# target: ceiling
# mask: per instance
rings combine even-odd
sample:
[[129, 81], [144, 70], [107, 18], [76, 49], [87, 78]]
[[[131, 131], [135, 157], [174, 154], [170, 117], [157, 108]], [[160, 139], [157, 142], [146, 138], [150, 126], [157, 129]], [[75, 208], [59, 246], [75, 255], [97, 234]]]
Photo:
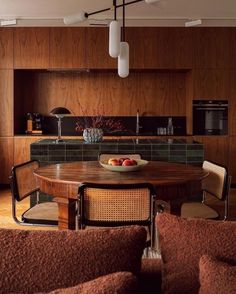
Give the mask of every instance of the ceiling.
[[[195, 19], [202, 19], [202, 26], [236, 26], [236, 0], [162, 0], [152, 4], [147, 4], [143, 1], [126, 7], [126, 26], [184, 26], [185, 21]], [[0, 0], [0, 20], [11, 19], [17, 19], [17, 26], [64, 26], [63, 17], [83, 10], [88, 13], [107, 8], [112, 6], [112, 0]], [[113, 11], [104, 12], [104, 13], [97, 14], [86, 21], [72, 26], [87, 26], [93, 24], [107, 24], [113, 17]], [[118, 5], [122, 3], [122, 0], [117, 0]], [[118, 13], [121, 18], [121, 8]], [[126, 0], [127, 3], [133, 0]]]

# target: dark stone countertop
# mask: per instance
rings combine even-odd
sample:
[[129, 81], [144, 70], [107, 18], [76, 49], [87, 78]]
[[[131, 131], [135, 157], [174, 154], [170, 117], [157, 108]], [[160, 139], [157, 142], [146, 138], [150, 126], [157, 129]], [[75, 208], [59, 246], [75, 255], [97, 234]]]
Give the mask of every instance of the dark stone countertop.
[[168, 139], [162, 138], [164, 139], [105, 139], [101, 142], [95, 143], [88, 143], [83, 140], [79, 139], [66, 139], [62, 142], [56, 143], [57, 142], [53, 139], [47, 139], [39, 140], [31, 144], [31, 145], [35, 146], [40, 145], [56, 145], [54, 146], [63, 145], [86, 145], [97, 145], [101, 144], [101, 145], [105, 144], [124, 145], [124, 144], [131, 145], [151, 145], [162, 144], [164, 145], [169, 144], [176, 145], [183, 144], [187, 145], [198, 144], [202, 145], [203, 144], [189, 138], [181, 139]]

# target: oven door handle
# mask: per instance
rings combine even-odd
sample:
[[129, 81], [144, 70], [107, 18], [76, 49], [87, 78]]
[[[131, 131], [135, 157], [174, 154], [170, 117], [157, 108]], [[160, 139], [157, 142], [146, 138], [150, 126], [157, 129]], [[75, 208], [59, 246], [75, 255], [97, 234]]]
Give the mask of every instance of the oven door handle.
[[227, 110], [227, 108], [212, 108], [208, 107], [210, 108], [196, 108], [196, 110], [211, 110], [216, 111], [223, 110]]

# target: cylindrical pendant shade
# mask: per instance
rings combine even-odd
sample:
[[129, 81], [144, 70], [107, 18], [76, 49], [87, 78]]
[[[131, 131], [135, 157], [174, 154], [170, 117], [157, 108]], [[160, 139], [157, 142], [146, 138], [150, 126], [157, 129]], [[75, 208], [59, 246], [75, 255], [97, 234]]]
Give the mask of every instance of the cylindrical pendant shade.
[[120, 42], [120, 55], [118, 57], [118, 75], [123, 78], [127, 77], [129, 74], [129, 44], [126, 42]]
[[116, 58], [119, 56], [120, 52], [120, 42], [121, 30], [120, 25], [118, 21], [114, 20], [115, 21], [111, 21], [109, 28], [109, 54], [111, 57]]
[[64, 24], [69, 25], [74, 24], [78, 22], [82, 22], [86, 19], [85, 12], [83, 11], [81, 11], [75, 14], [66, 16], [63, 18]]

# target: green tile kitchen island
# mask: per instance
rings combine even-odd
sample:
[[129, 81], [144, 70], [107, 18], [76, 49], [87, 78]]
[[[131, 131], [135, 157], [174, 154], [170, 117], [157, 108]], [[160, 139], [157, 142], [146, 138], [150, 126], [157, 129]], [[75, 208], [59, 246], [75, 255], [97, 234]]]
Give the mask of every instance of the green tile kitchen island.
[[85, 141], [76, 139], [64, 140], [64, 142], [57, 143], [52, 139], [48, 139], [40, 140], [31, 144], [30, 149], [31, 154], [31, 159], [37, 159], [42, 164], [49, 164], [65, 162], [80, 161], [92, 161], [97, 160], [99, 153], [139, 153], [143, 159], [156, 161], [163, 161], [174, 162], [198, 165], [201, 165], [204, 159], [204, 151], [203, 144], [195, 141], [189, 138], [190, 139], [126, 139], [108, 140], [104, 139], [102, 142], [96, 143], [86, 143]]

